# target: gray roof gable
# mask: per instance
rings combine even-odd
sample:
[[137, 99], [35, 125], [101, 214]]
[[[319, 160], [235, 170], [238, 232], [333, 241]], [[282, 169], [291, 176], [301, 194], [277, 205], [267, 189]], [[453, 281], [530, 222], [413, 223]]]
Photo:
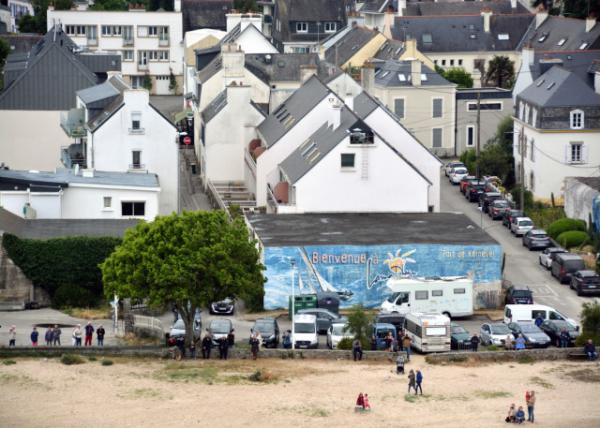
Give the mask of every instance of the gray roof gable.
[[[411, 68], [411, 61], [391, 61], [375, 62], [375, 84], [380, 86], [389, 87], [412, 87]], [[422, 64], [421, 67], [421, 86], [457, 86], [450, 82], [433, 70]]]
[[87, 105], [94, 103], [98, 101], [103, 100], [114, 97], [120, 94], [120, 91], [116, 88], [108, 81], [101, 84], [77, 91], [77, 96]]
[[204, 28], [210, 28], [226, 30], [226, 14], [232, 12], [234, 0], [182, 0], [182, 11], [183, 33], [194, 30]]
[[227, 89], [224, 89], [205, 107], [201, 114], [202, 119], [203, 123], [207, 124], [209, 122], [227, 105]]
[[359, 12], [366, 13], [385, 13], [389, 6], [393, 6], [391, 0], [366, 0]]
[[534, 55], [534, 60], [533, 64], [529, 65], [529, 70], [532, 80], [536, 79], [555, 64], [559, 64], [565, 69], [575, 74], [587, 83], [590, 87], [594, 88], [594, 72], [593, 65], [600, 62], [600, 50], [581, 51], [536, 51]]
[[358, 25], [354, 27], [325, 52], [325, 59], [329, 62], [339, 66], [345, 63], [370, 41], [377, 36], [378, 32]]

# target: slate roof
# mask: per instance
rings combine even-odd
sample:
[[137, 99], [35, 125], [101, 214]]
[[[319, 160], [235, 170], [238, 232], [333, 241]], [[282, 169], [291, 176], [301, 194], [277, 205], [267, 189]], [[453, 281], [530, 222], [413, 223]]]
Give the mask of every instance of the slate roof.
[[301, 68], [304, 66], [316, 66], [318, 77], [324, 80], [337, 76], [343, 72], [340, 68], [326, 61], [320, 60], [319, 56], [315, 53], [303, 54], [291, 54], [249, 54], [245, 56], [245, 64], [246, 68], [266, 83], [277, 82], [297, 82], [301, 81]]
[[329, 62], [339, 66], [343, 65], [363, 47], [370, 42], [373, 38], [377, 36], [378, 32], [361, 26], [355, 26], [339, 40], [325, 52], [325, 59]]
[[159, 188], [159, 183], [158, 178], [156, 174], [131, 173], [121, 172], [94, 171], [94, 177], [84, 177], [82, 170], [76, 175], [72, 169], [57, 169], [56, 172], [34, 172], [19, 170], [6, 170], [2, 169], [0, 172], [0, 183], [4, 184], [11, 183], [26, 183], [30, 185], [51, 185], [63, 187], [67, 187], [71, 184], [88, 184], [110, 186], [128, 186], [152, 188]]
[[363, 91], [353, 99], [353, 109], [356, 114], [362, 119], [364, 119], [372, 112], [377, 108], [379, 104], [370, 96], [365, 92], [367, 91]]
[[[548, 16], [538, 29], [535, 29], [535, 20], [531, 23], [518, 48], [519, 50], [528, 45], [537, 50], [566, 51], [580, 50], [580, 47], [585, 43], [589, 44], [583, 49], [600, 49], [600, 23], [597, 22], [590, 32], [585, 32], [585, 20], [576, 19], [559, 16]], [[565, 39], [560, 46], [558, 43]]]
[[460, 15], [479, 15], [483, 9], [490, 9], [495, 14], [518, 14], [529, 13], [528, 9], [519, 2], [517, 2], [517, 7], [513, 10], [510, 0], [472, 1], [466, 1], [459, 0], [448, 2], [423, 2], [407, 3], [406, 7], [403, 11], [403, 16], [437, 16]]
[[374, 57], [375, 59], [384, 60], [394, 60], [400, 58], [404, 50], [404, 43], [400, 41], [388, 39], [378, 50]]
[[[375, 84], [380, 86], [389, 87], [407, 87], [412, 86], [411, 75], [411, 61], [388, 61], [374, 63], [375, 69]], [[421, 63], [421, 86], [441, 86], [454, 85], [436, 72], [425, 65]]]
[[77, 96], [87, 105], [91, 104], [104, 99], [114, 97], [120, 94], [120, 91], [116, 87], [112, 85], [110, 80], [99, 85], [94, 86], [81, 90], [77, 92]]
[[271, 146], [281, 139], [285, 134], [320, 102], [331, 93], [330, 89], [316, 77], [312, 75], [303, 85], [266, 117], [264, 121], [258, 126], [258, 130], [262, 136], [267, 147]]
[[529, 70], [532, 80], [535, 80], [546, 71], [551, 68], [553, 63], [561, 64], [562, 67], [570, 71], [586, 82], [592, 89], [594, 85], [594, 64], [600, 64], [600, 50], [588, 51], [581, 51], [535, 51], [533, 64], [529, 65]]
[[541, 76], [519, 94], [518, 98], [531, 103], [540, 107], [560, 107], [583, 106], [600, 106], [600, 95], [594, 92], [583, 80], [573, 73], [559, 66], [555, 66]]
[[[514, 15], [491, 15], [490, 20], [490, 33], [484, 32], [484, 19], [481, 15], [471, 16], [439, 16], [417, 17], [396, 17], [394, 26], [391, 30], [394, 39], [404, 41], [405, 37], [416, 39], [418, 50], [425, 53], [430, 52], [496, 51], [511, 51], [517, 48], [534, 16], [529, 14], [516, 14]], [[507, 35], [507, 40], [498, 36]]]
[[360, 12], [373, 13], [385, 13], [388, 8], [388, 6], [392, 6], [392, 0], [365, 0], [364, 4], [360, 10]]
[[19, 34], [4, 34], [0, 36], [0, 40], [1, 39], [5, 40], [9, 45], [11, 49], [11, 54], [28, 53], [36, 43], [40, 41], [44, 36], [37, 34], [17, 33]]
[[226, 30], [226, 14], [232, 11], [234, 0], [182, 0], [182, 9], [183, 31], [184, 34], [189, 31], [205, 28], [210, 28], [222, 30]]
[[508, 99], [512, 98], [512, 91], [507, 89], [499, 88], [494, 88], [487, 87], [483, 88], [458, 88], [456, 92], [456, 100], [476, 100], [480, 93], [480, 99]]
[[201, 114], [203, 123], [207, 123], [219, 113], [227, 104], [227, 89], [225, 89], [219, 93], [204, 109]]
[[[285, 42], [292, 40], [309, 40], [316, 39], [316, 34], [301, 34], [291, 33], [289, 23], [301, 21], [310, 22], [317, 22], [334, 21], [341, 22], [344, 27], [347, 21], [346, 17], [345, 0], [275, 0], [274, 15], [274, 20], [279, 19], [281, 23], [281, 31], [277, 30], [275, 24], [273, 27], [273, 38]], [[326, 34], [322, 32], [321, 37], [325, 38]]]

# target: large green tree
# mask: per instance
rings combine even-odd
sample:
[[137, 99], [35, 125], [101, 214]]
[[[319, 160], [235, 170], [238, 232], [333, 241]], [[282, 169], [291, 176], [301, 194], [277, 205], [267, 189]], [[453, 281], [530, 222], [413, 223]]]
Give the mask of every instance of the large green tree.
[[473, 88], [473, 80], [470, 74], [466, 72], [463, 68], [459, 67], [453, 67], [446, 70], [436, 65], [436, 72], [449, 81], [457, 84], [459, 88]]
[[250, 309], [262, 304], [264, 278], [262, 274], [263, 267], [259, 262], [259, 255], [255, 242], [249, 239], [247, 228], [242, 219], [230, 221], [224, 211], [186, 212], [157, 218], [151, 223], [141, 223], [126, 233], [123, 242], [100, 266], [102, 272], [105, 296], [111, 297], [115, 294], [122, 298], [145, 299], [150, 305], [158, 307], [174, 303], [186, 326], [186, 341], [188, 345], [193, 339], [193, 320], [195, 309], [208, 306], [212, 302], [228, 297], [243, 299]]
[[488, 86], [510, 89], [514, 83], [515, 75], [514, 66], [514, 62], [505, 56], [495, 56], [490, 62], [485, 77], [486, 82]]
[[344, 331], [354, 333], [354, 338], [359, 340], [364, 348], [368, 350], [371, 334], [370, 330], [373, 322], [373, 316], [365, 312], [364, 307], [357, 305], [353, 306], [348, 316], [348, 320]]

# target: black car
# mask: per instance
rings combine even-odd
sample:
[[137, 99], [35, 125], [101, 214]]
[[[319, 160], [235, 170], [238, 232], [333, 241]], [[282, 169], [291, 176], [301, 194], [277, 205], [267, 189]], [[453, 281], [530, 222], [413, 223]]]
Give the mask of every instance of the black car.
[[507, 290], [505, 301], [506, 304], [533, 304], [533, 294], [531, 290], [527, 287], [514, 286], [510, 286]]
[[210, 314], [229, 315], [234, 315], [234, 302], [231, 298], [227, 298], [220, 301], [211, 303], [210, 308]]
[[485, 186], [485, 184], [472, 184], [470, 185], [469, 185], [467, 189], [468, 189], [465, 195], [469, 202], [479, 202], [481, 196], [484, 192]]
[[551, 267], [551, 275], [558, 279], [560, 283], [566, 283], [570, 284], [572, 275], [578, 271], [584, 270], [586, 269], [584, 261], [580, 255], [569, 253], [563, 253], [554, 255]]
[[530, 251], [536, 249], [546, 249], [552, 245], [550, 238], [544, 230], [538, 229], [532, 229], [523, 235], [522, 240], [523, 246], [527, 247]]
[[508, 326], [516, 340], [521, 334], [526, 342], [526, 347], [531, 348], [544, 348], [550, 346], [550, 338], [539, 328], [532, 322], [517, 323], [513, 322], [508, 324]]
[[521, 217], [525, 216], [522, 210], [511, 210], [506, 212], [505, 213], [502, 219], [502, 224], [509, 229], [513, 218]]
[[493, 201], [497, 200], [502, 199], [502, 195], [500, 193], [496, 192], [484, 192], [480, 197], [479, 204], [482, 209], [483, 213], [488, 213], [490, 205]]
[[589, 270], [581, 270], [574, 273], [571, 277], [570, 288], [575, 290], [578, 296], [585, 294], [600, 294], [600, 276], [595, 271]]
[[469, 332], [457, 323], [451, 322], [451, 350], [471, 349], [471, 344]]
[[568, 347], [575, 346], [575, 341], [579, 335], [579, 331], [574, 327], [566, 321], [562, 320], [546, 320], [541, 324], [540, 329], [551, 339], [551, 343], [558, 347], [561, 345], [560, 340], [560, 335], [563, 330], [566, 330], [569, 334], [569, 340]]
[[270, 347], [277, 348], [279, 344], [280, 338], [280, 332], [278, 324], [276, 319], [272, 318], [259, 318], [254, 322], [253, 330], [259, 332], [262, 338], [263, 345], [268, 348]]

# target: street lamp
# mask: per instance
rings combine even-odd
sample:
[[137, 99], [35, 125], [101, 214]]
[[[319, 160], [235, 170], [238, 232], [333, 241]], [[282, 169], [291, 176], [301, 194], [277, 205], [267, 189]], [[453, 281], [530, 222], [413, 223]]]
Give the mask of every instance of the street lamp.
[[292, 295], [291, 293], [292, 299], [291, 309], [292, 313], [291, 315], [292, 327], [292, 350], [295, 350], [295, 325], [294, 321], [295, 313], [295, 260], [290, 258], [291, 270], [291, 287]]

